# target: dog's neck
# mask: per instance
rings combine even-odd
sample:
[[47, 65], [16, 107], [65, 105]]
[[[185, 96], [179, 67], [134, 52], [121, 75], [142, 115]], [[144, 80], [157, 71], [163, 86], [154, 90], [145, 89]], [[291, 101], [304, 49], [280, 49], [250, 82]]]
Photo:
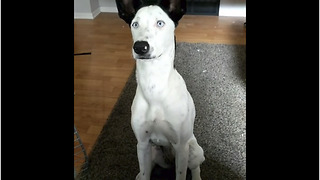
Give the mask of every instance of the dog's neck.
[[[147, 91], [149, 92], [144, 92], [144, 94], [153, 93], [151, 92], [156, 93], [157, 91], [162, 92], [164, 92], [165, 87], [167, 90], [169, 83], [169, 78], [175, 70], [174, 67], [175, 47], [175, 43], [173, 42], [171, 46], [167, 47], [167, 49], [159, 58], [148, 60], [139, 60], [139, 58], [136, 62], [136, 76], [138, 83], [138, 84], [142, 89], [143, 91]], [[158, 95], [159, 94], [154, 94], [154, 95]]]

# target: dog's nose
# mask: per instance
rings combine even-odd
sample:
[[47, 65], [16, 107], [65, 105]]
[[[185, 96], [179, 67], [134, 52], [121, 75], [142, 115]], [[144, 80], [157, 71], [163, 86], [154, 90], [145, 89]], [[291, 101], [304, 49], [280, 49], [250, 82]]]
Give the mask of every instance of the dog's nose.
[[144, 41], [138, 41], [134, 43], [133, 48], [135, 52], [136, 53], [140, 55], [144, 55], [145, 54], [149, 51], [149, 46], [148, 42]]

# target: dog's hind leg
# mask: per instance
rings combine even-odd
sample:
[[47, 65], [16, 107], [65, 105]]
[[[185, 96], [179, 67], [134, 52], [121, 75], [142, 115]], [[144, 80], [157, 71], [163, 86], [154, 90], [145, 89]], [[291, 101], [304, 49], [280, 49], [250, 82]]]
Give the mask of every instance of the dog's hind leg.
[[200, 173], [200, 165], [205, 159], [204, 155], [203, 150], [199, 145], [197, 142], [196, 138], [193, 135], [193, 137], [189, 142], [189, 156], [188, 167], [190, 168], [192, 175], [192, 180], [201, 180]]

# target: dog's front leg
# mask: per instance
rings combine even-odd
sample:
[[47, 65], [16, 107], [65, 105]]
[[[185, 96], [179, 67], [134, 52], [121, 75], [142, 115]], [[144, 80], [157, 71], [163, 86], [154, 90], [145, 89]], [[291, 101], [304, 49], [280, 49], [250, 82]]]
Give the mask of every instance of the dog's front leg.
[[150, 141], [143, 142], [139, 142], [138, 140], [137, 149], [138, 159], [139, 163], [140, 173], [137, 175], [136, 180], [149, 180], [151, 175], [151, 164], [152, 160], [151, 147], [151, 143], [148, 142]]
[[175, 157], [176, 157], [175, 161], [176, 167], [176, 180], [185, 180], [186, 178], [186, 176], [188, 163], [189, 154], [188, 156], [189, 150], [189, 145], [186, 143], [182, 144], [181, 144], [175, 147], [175, 153], [176, 151]]

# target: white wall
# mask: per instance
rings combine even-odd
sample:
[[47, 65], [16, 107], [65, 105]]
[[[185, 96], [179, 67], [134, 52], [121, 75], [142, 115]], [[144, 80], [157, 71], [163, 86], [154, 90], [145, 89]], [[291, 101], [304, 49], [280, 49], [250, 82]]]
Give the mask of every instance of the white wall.
[[246, 0], [220, 0], [219, 16], [237, 16], [246, 17]]
[[118, 12], [117, 9], [116, 5], [115, 0], [99, 0], [100, 8], [101, 12], [113, 12], [117, 13]]
[[[93, 19], [101, 12], [115, 12], [116, 14], [117, 10], [115, 0], [74, 0], [74, 18], [77, 19]], [[220, 0], [219, 16], [237, 16], [246, 17], [246, 0]]]
[[91, 9], [90, 2], [87, 0], [74, 0], [74, 12], [77, 13], [91, 13]]
[[74, 18], [77, 19], [94, 19], [100, 12], [100, 8], [99, 1], [97, 0], [74, 0]]
[[92, 12], [99, 8], [100, 8], [99, 1], [97, 0], [90, 0], [90, 1]]

